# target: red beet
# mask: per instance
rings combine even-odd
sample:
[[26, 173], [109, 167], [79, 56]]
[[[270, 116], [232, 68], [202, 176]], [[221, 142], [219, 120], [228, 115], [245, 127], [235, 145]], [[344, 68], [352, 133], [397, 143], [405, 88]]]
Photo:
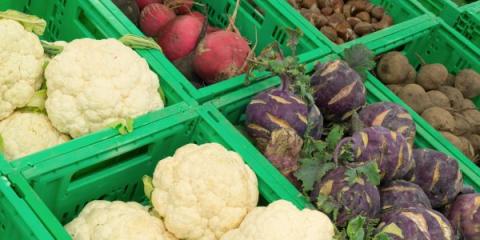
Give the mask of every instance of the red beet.
[[163, 3], [163, 0], [136, 0], [136, 2], [140, 10], [141, 10], [147, 6], [148, 5], [154, 3]]
[[[205, 21], [205, 16], [199, 12], [195, 11], [194, 12], [190, 12], [192, 13], [188, 14], [198, 18], [201, 22]], [[205, 32], [210, 33], [215, 32], [220, 30], [222, 29], [209, 25], [207, 27], [207, 31]]]
[[247, 58], [251, 50], [247, 41], [243, 37], [236, 33], [222, 30], [207, 34], [207, 36], [201, 42], [197, 48], [196, 51], [193, 64], [194, 70], [199, 77], [208, 84], [212, 84], [242, 73], [246, 70], [246, 64]]
[[140, 20], [140, 27], [144, 34], [148, 36], [156, 36], [160, 29], [176, 17], [175, 13], [171, 9], [164, 5], [159, 3], [152, 3], [143, 9], [141, 13]]
[[173, 8], [178, 15], [181, 15], [190, 13], [193, 6], [194, 1], [192, 0], [166, 0], [165, 2], [169, 7]]
[[178, 59], [182, 58], [186, 56], [194, 50], [198, 41], [202, 28], [204, 21], [200, 17], [192, 15], [186, 15], [180, 16], [176, 18], [165, 26], [160, 32], [157, 39], [158, 44], [162, 47], [163, 52], [169, 60], [174, 61]]

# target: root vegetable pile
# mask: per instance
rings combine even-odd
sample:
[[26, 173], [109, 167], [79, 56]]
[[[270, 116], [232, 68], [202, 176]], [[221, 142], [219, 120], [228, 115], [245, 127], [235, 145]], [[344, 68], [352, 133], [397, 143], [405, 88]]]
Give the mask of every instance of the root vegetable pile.
[[374, 5], [367, 0], [287, 0], [295, 8], [309, 21], [334, 43], [341, 44], [353, 40], [357, 38], [386, 28], [394, 24], [392, 17], [388, 15], [382, 7]]
[[[480, 134], [480, 112], [472, 100], [480, 95], [480, 74], [471, 69], [466, 69], [459, 71], [456, 75], [449, 73], [447, 69], [444, 65], [436, 63], [430, 64], [422, 64], [417, 72], [406, 57], [400, 52], [393, 51], [383, 55], [378, 62], [375, 73], [380, 80], [384, 83], [396, 94], [415, 111], [419, 114], [436, 129], [440, 131], [447, 139], [459, 149], [469, 158], [476, 163], [479, 161], [479, 156], [480, 152], [478, 138], [473, 137]], [[411, 81], [409, 76], [415, 76]]]
[[[282, 81], [281, 88], [268, 90], [255, 96], [247, 107], [246, 116], [247, 133], [267, 159], [297, 187], [317, 208], [330, 216], [337, 228], [337, 239], [357, 239], [358, 235], [366, 236], [358, 239], [455, 239], [460, 233], [454, 229], [444, 213], [463, 190], [463, 178], [456, 160], [438, 151], [427, 149], [414, 149], [415, 123], [407, 110], [397, 104], [382, 102], [365, 105], [365, 88], [361, 77], [371, 64], [364, 64], [362, 68], [356, 68], [362, 47], [356, 46], [347, 50], [345, 61], [337, 60], [318, 64], [311, 75], [294, 57], [271, 57], [277, 55], [270, 53], [267, 61], [260, 55], [255, 63], [259, 63], [269, 71], [289, 81]], [[409, 73], [395, 72], [397, 65], [384, 60], [382, 67], [385, 76], [397, 78], [389, 83], [400, 84], [416, 78], [417, 74], [410, 65], [403, 68]], [[437, 97], [443, 106], [451, 103], [448, 95], [439, 90], [428, 94], [420, 84], [410, 83], [409, 87], [417, 90], [427, 99]], [[443, 109], [432, 104], [426, 104], [423, 111], [426, 118], [435, 118]], [[443, 129], [453, 130], [459, 128], [453, 115], [450, 119], [439, 123]], [[409, 63], [401, 54], [391, 54], [389, 58]], [[474, 103], [462, 99], [461, 104], [470, 105]], [[432, 78], [428, 75], [421, 74], [420, 78]], [[479, 234], [480, 230], [476, 229], [471, 234]], [[470, 139], [476, 139], [477, 135], [470, 135]], [[351, 61], [350, 56], [355, 56], [356, 61]], [[471, 222], [480, 223], [480, 218]], [[438, 65], [432, 69], [442, 69]], [[443, 72], [445, 80], [449, 76]], [[468, 138], [458, 139], [465, 142]], [[367, 63], [371, 57], [365, 57]], [[333, 109], [333, 104], [340, 104]]]
[[[191, 0], [117, 0], [119, 8], [128, 16], [130, 9], [125, 7], [126, 3], [136, 4], [141, 11], [138, 25], [144, 34], [155, 39], [162, 49], [166, 57], [175, 64], [178, 69], [188, 78], [195, 87], [199, 88], [219, 82], [241, 74], [247, 71], [247, 60], [253, 52], [248, 41], [242, 37], [234, 25], [239, 7], [239, 0], [238, 0], [229, 24], [224, 30], [210, 25], [207, 18], [201, 11], [207, 12], [206, 6]], [[194, 5], [198, 6], [199, 11], [192, 9]]]

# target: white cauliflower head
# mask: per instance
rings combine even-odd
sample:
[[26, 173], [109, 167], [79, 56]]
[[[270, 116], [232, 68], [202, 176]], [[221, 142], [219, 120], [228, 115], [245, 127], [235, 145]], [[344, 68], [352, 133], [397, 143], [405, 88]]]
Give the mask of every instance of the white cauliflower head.
[[12, 20], [0, 19], [0, 104], [0, 119], [7, 118], [17, 108], [25, 106], [34, 94], [40, 87], [43, 81], [44, 59], [44, 52], [39, 38], [31, 32], [25, 30], [21, 24]]
[[134, 51], [117, 40], [113, 39], [101, 40], [83, 39], [73, 41], [65, 46], [62, 52], [52, 59], [45, 70], [48, 98], [46, 102], [46, 109], [53, 125], [60, 131], [69, 134], [75, 138], [102, 129], [113, 123], [130, 118], [133, 118], [164, 106], [159, 93], [159, 79], [149, 68], [148, 63]]
[[112, 202], [100, 200], [89, 202], [78, 216], [72, 221], [64, 226], [68, 233], [72, 236], [73, 240], [174, 240], [175, 238], [165, 231], [164, 225], [160, 219], [151, 215], [147, 208], [135, 202], [126, 202], [116, 201]]
[[54, 128], [46, 115], [41, 113], [25, 112], [15, 112], [7, 118], [1, 121], [0, 122], [0, 135], [2, 136], [4, 143], [4, 153], [7, 160], [14, 160], [38, 151], [40, 151], [65, 142], [69, 140], [68, 136], [60, 133]]
[[154, 189], [151, 196], [151, 200], [155, 209], [164, 220], [166, 228], [179, 239], [194, 240], [198, 239], [205, 240], [218, 239], [226, 232], [237, 227], [249, 211], [256, 207], [259, 195], [257, 179], [254, 173], [243, 161], [239, 154], [228, 150], [216, 143], [210, 143], [201, 145], [189, 144], [177, 149], [173, 157], [168, 157], [160, 161], [155, 170], [152, 182]]
[[334, 226], [328, 217], [320, 211], [307, 209], [301, 211], [288, 201], [280, 200], [270, 204], [268, 207], [258, 207], [247, 215], [239, 228], [228, 232], [220, 240], [332, 240], [334, 236]]

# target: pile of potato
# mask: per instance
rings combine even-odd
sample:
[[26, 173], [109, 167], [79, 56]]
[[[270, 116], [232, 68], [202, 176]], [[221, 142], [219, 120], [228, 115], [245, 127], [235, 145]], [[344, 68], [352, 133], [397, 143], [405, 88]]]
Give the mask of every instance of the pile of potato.
[[308, 20], [332, 41], [338, 44], [350, 41], [373, 32], [389, 27], [393, 24], [393, 20], [385, 11], [382, 7], [375, 6], [367, 0], [288, 0], [290, 4], [294, 7]]
[[418, 73], [403, 54], [399, 52], [389, 52], [381, 57], [377, 65], [376, 72], [377, 77], [384, 83], [406, 103], [456, 146], [463, 151], [465, 155], [475, 162], [479, 160], [478, 155], [480, 152], [480, 113], [472, 101], [472, 99], [480, 95], [480, 74], [470, 69], [465, 69], [461, 71], [455, 76], [449, 73], [445, 66], [441, 64], [425, 64], [421, 66]]

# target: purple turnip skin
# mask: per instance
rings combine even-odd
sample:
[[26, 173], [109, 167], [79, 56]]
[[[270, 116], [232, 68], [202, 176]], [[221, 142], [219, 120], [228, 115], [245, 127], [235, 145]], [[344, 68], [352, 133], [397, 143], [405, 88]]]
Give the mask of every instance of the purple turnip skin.
[[397, 179], [401, 179], [407, 175], [414, 166], [414, 162], [412, 158], [412, 151], [411, 147], [403, 136], [387, 129], [383, 127], [376, 126], [365, 128], [361, 131], [354, 133], [351, 137], [343, 139], [337, 146], [336, 157], [342, 145], [348, 142], [351, 142], [356, 162], [363, 162], [376, 161], [380, 170], [380, 174], [384, 182], [386, 182]]
[[480, 239], [480, 194], [471, 193], [469, 194], [462, 194], [457, 197], [449, 210], [448, 217], [449, 220], [456, 232], [458, 232], [462, 236], [464, 240], [475, 240]]
[[314, 96], [316, 104], [327, 119], [342, 120], [350, 116], [353, 111], [362, 107], [366, 102], [365, 92], [366, 92], [361, 76], [351, 68], [343, 61], [338, 60], [324, 64], [317, 65], [317, 69], [312, 76], [311, 85], [314, 90]]
[[455, 234], [448, 220], [441, 214], [437, 211], [420, 207], [414, 207], [412, 208], [400, 208], [385, 212], [381, 217], [381, 221], [377, 229], [378, 233], [383, 230], [387, 232], [386, 229], [390, 224], [394, 224], [402, 231], [398, 234], [387, 233], [390, 239], [393, 240], [455, 240]]
[[254, 97], [247, 107], [246, 112], [246, 124], [248, 134], [253, 138], [260, 149], [263, 149], [270, 138], [272, 131], [281, 128], [293, 128], [302, 138], [307, 128], [307, 123], [308, 107], [306, 103], [294, 95], [283, 89], [272, 89], [265, 92], [261, 93]]
[[430, 201], [424, 191], [417, 185], [413, 183], [402, 180], [396, 180], [385, 185], [380, 188], [381, 199], [382, 205], [382, 210], [385, 210], [393, 208], [423, 207], [428, 209], [432, 209]]
[[440, 208], [452, 202], [462, 189], [463, 185], [463, 178], [456, 160], [440, 152], [429, 149], [415, 149], [413, 152], [413, 158], [416, 164], [410, 181], [415, 183], [423, 189], [429, 198], [433, 208]]
[[410, 114], [401, 106], [393, 103], [385, 102], [380, 102], [378, 103], [370, 104], [365, 107], [360, 111], [359, 116], [361, 120], [365, 125], [365, 127], [377, 126], [381, 126], [386, 128], [392, 131], [396, 131], [404, 136], [410, 144], [413, 144], [415, 138], [416, 130], [416, 126]]
[[346, 168], [342, 167], [338, 167], [325, 175], [322, 180], [316, 183], [311, 195], [312, 202], [316, 203], [319, 194], [332, 197], [340, 206], [337, 219], [336, 224], [340, 226], [345, 226], [351, 218], [361, 215], [370, 218], [375, 218], [380, 212], [380, 195], [377, 187], [364, 179], [358, 179], [357, 182], [350, 186], [347, 179], [346, 172]]

